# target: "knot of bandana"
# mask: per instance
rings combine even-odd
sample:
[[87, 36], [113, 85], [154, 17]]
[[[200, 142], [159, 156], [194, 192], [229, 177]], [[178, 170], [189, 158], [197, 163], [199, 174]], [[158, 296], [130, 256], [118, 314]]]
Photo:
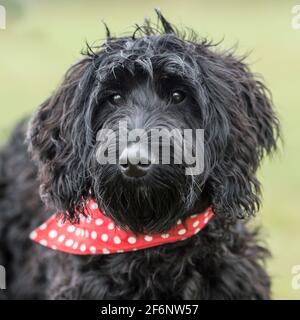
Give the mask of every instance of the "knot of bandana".
[[210, 221], [213, 216], [213, 212], [210, 207], [203, 212], [187, 217], [184, 222], [178, 220], [176, 225], [171, 228], [168, 232], [161, 234], [151, 234], [135, 235], [132, 231], [122, 229], [115, 225], [112, 219], [103, 214], [95, 201], [91, 199], [87, 203], [85, 211], [87, 217], [81, 216], [78, 224], [72, 224], [68, 221], [63, 222], [63, 219], [57, 219], [57, 214], [52, 215], [49, 219], [30, 234], [31, 239], [40, 244], [49, 248], [67, 253], [78, 255], [113, 254], [139, 250], [184, 240], [198, 233]]

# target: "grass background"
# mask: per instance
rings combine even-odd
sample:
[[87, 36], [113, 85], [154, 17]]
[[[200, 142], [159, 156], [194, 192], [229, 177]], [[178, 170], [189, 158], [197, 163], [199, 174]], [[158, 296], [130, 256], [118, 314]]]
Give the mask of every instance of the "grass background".
[[273, 257], [267, 265], [273, 278], [273, 287], [274, 299], [300, 299], [300, 290], [293, 290], [291, 285], [292, 277], [291, 269], [293, 265], [300, 264], [300, 214], [299, 209], [300, 187], [300, 172], [298, 168], [300, 161], [299, 139], [300, 135], [299, 110], [300, 72], [300, 31], [291, 28], [292, 8], [297, 2], [285, 0], [226, 1], [159, 0], [138, 1], [54, 0], [10, 0], [0, 1], [0, 5], [5, 5], [7, 12], [7, 30], [0, 30], [0, 141], [4, 142], [13, 126], [19, 118], [35, 109], [57, 86], [67, 68], [78, 59], [86, 39], [90, 42], [104, 38], [104, 29], [100, 22], [103, 18], [116, 36], [131, 31], [134, 23], [141, 23], [145, 15], [154, 18], [153, 8], [158, 6], [173, 23], [194, 28], [201, 36], [208, 37], [217, 41], [225, 38], [221, 46], [228, 48], [238, 43], [238, 53], [252, 52], [248, 60], [253, 70], [264, 75], [265, 81], [271, 90], [282, 124], [285, 143], [281, 151], [274, 159], [265, 161], [259, 173], [264, 187], [263, 207], [255, 222], [265, 224], [264, 234], [273, 253]]

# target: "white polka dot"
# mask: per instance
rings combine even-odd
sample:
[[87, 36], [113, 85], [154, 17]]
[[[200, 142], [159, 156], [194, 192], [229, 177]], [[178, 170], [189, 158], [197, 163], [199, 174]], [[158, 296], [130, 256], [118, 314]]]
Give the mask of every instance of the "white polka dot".
[[109, 254], [110, 252], [107, 248], [103, 248], [102, 252], [104, 253], [102, 254]]
[[112, 221], [110, 224], [109, 222], [108, 228], [109, 230], [113, 230], [115, 226], [115, 225]]
[[202, 229], [198, 228], [196, 229], [195, 230], [194, 234], [196, 234]]
[[180, 218], [177, 222], [177, 224], [181, 224], [182, 222], [182, 220]]
[[39, 243], [44, 246], [47, 246], [48, 243], [47, 240], [44, 239], [39, 242]]
[[72, 232], [74, 232], [76, 228], [75, 227], [74, 225], [71, 225], [67, 227], [67, 231], [71, 233]]
[[134, 236], [130, 236], [127, 241], [131, 244], [137, 243], [136, 242], [136, 238]]
[[98, 209], [98, 204], [97, 203], [93, 203], [91, 206], [91, 209], [95, 210]]
[[85, 230], [81, 229], [80, 236], [83, 237], [84, 237], [85, 233]]
[[144, 237], [145, 241], [149, 242], [153, 240], [153, 237], [148, 235], [147, 235]]
[[162, 234], [161, 236], [164, 240], [165, 239], [169, 237], [169, 234], [167, 232], [166, 234]]
[[73, 245], [74, 241], [72, 239], [68, 239], [65, 243], [65, 244], [67, 247], [71, 247]]
[[101, 236], [101, 240], [105, 242], [108, 241], [108, 235], [106, 234], [102, 234]]
[[96, 253], [96, 247], [92, 246], [88, 249], [93, 253]]
[[208, 217], [209, 213], [207, 210], [204, 215], [204, 217]]
[[96, 231], [92, 231], [91, 234], [91, 238], [95, 240], [96, 238], [97, 240], [97, 236], [98, 236]]
[[120, 237], [116, 236], [115, 236], [113, 240], [115, 244], [120, 244], [121, 242], [121, 241]]
[[86, 245], [84, 244], [83, 243], [80, 247], [80, 251], [84, 252], [85, 250], [86, 252]]
[[60, 235], [58, 238], [58, 242], [62, 243], [64, 240], [65, 239], [65, 235]]
[[204, 224], [207, 224], [208, 220], [209, 220], [208, 217], [204, 219]]
[[76, 241], [72, 247], [75, 251], [78, 247], [79, 243], [77, 242]]
[[89, 231], [87, 230], [85, 230], [85, 237], [88, 238], [89, 238]]
[[133, 248], [132, 251], [137, 251], [137, 248]]
[[51, 230], [48, 235], [49, 235], [49, 237], [53, 239], [57, 237], [58, 233], [56, 230]]
[[195, 221], [193, 224], [194, 229], [195, 228], [199, 225], [199, 221]]
[[34, 239], [33, 240], [37, 238], [37, 232], [36, 231], [32, 231], [30, 234], [30, 239]]
[[99, 219], [96, 219], [95, 223], [98, 227], [99, 226], [103, 224], [103, 220], [101, 218], [97, 218]]
[[47, 224], [43, 223], [45, 224], [43, 224], [38, 228], [41, 230], [45, 230], [47, 228]]
[[81, 228], [77, 228], [75, 232], [75, 235], [79, 237], [81, 234]]
[[119, 253], [123, 253], [125, 251], [123, 250], [118, 250], [115, 252]]
[[54, 245], [50, 247], [54, 250], [57, 250], [57, 247]]
[[199, 215], [195, 214], [190, 216], [192, 217], [190, 218], [195, 218]]
[[182, 235], [186, 233], [186, 229], [180, 229], [178, 232], [179, 235]]

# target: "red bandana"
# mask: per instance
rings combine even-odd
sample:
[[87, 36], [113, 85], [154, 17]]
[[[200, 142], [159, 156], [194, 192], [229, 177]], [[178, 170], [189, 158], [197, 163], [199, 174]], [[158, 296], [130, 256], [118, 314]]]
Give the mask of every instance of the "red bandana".
[[116, 226], [113, 220], [103, 214], [99, 209], [97, 203], [93, 200], [89, 200], [86, 207], [86, 211], [87, 217], [80, 216], [80, 223], [72, 225], [69, 221], [63, 222], [62, 218], [58, 220], [55, 214], [39, 227], [30, 234], [30, 238], [44, 246], [60, 251], [72, 254], [82, 255], [99, 254], [108, 254], [119, 253], [138, 250], [175, 242], [188, 238], [198, 233], [208, 222], [214, 216], [211, 207], [204, 212], [187, 217], [184, 224], [179, 220], [176, 225], [169, 230], [169, 232], [162, 234], [140, 235], [136, 235], [129, 230], [123, 230]]

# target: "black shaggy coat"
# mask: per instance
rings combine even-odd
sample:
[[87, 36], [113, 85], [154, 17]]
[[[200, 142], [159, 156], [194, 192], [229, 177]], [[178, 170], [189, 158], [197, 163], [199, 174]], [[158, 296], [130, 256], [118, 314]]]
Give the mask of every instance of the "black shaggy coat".
[[[256, 171], [264, 154], [269, 153], [275, 148], [278, 131], [278, 123], [266, 88], [249, 70], [247, 66], [229, 52], [221, 53], [210, 43], [181, 35], [158, 13], [164, 31], [158, 31], [147, 22], [131, 37], [113, 38], [109, 35], [105, 44], [96, 50], [89, 48], [86, 56], [68, 71], [62, 84], [40, 107], [33, 117], [24, 143], [28, 121], [20, 123], [0, 155], [0, 264], [5, 266], [7, 271], [7, 291], [0, 291], [0, 298], [7, 299], [25, 298], [44, 299], [270, 299], [270, 280], [265, 270], [264, 262], [269, 253], [258, 240], [256, 231], [249, 231], [246, 220], [258, 210], [260, 198], [260, 185], [256, 177]], [[179, 220], [211, 205], [215, 213], [213, 220], [198, 234], [184, 241], [134, 252], [109, 255], [75, 256], [54, 251], [33, 243], [28, 238], [29, 233], [54, 212], [61, 210], [70, 221], [77, 222], [79, 212], [83, 210], [83, 200], [93, 196], [99, 205], [119, 226], [127, 226], [137, 233], [166, 231]], [[117, 122], [125, 118], [136, 124], [137, 114], [142, 127], [148, 129], [160, 124], [168, 128], [203, 128], [205, 132], [205, 155], [204, 172], [198, 176], [185, 176], [181, 167], [174, 165], [158, 166], [150, 176], [136, 181], [129, 181], [121, 175], [116, 165], [100, 165], [95, 161], [96, 133], [100, 128], [114, 128]], [[173, 89], [179, 87], [187, 96], [179, 105], [173, 105], [168, 99]], [[113, 104], [110, 97], [117, 91], [123, 95], [122, 107]]]

